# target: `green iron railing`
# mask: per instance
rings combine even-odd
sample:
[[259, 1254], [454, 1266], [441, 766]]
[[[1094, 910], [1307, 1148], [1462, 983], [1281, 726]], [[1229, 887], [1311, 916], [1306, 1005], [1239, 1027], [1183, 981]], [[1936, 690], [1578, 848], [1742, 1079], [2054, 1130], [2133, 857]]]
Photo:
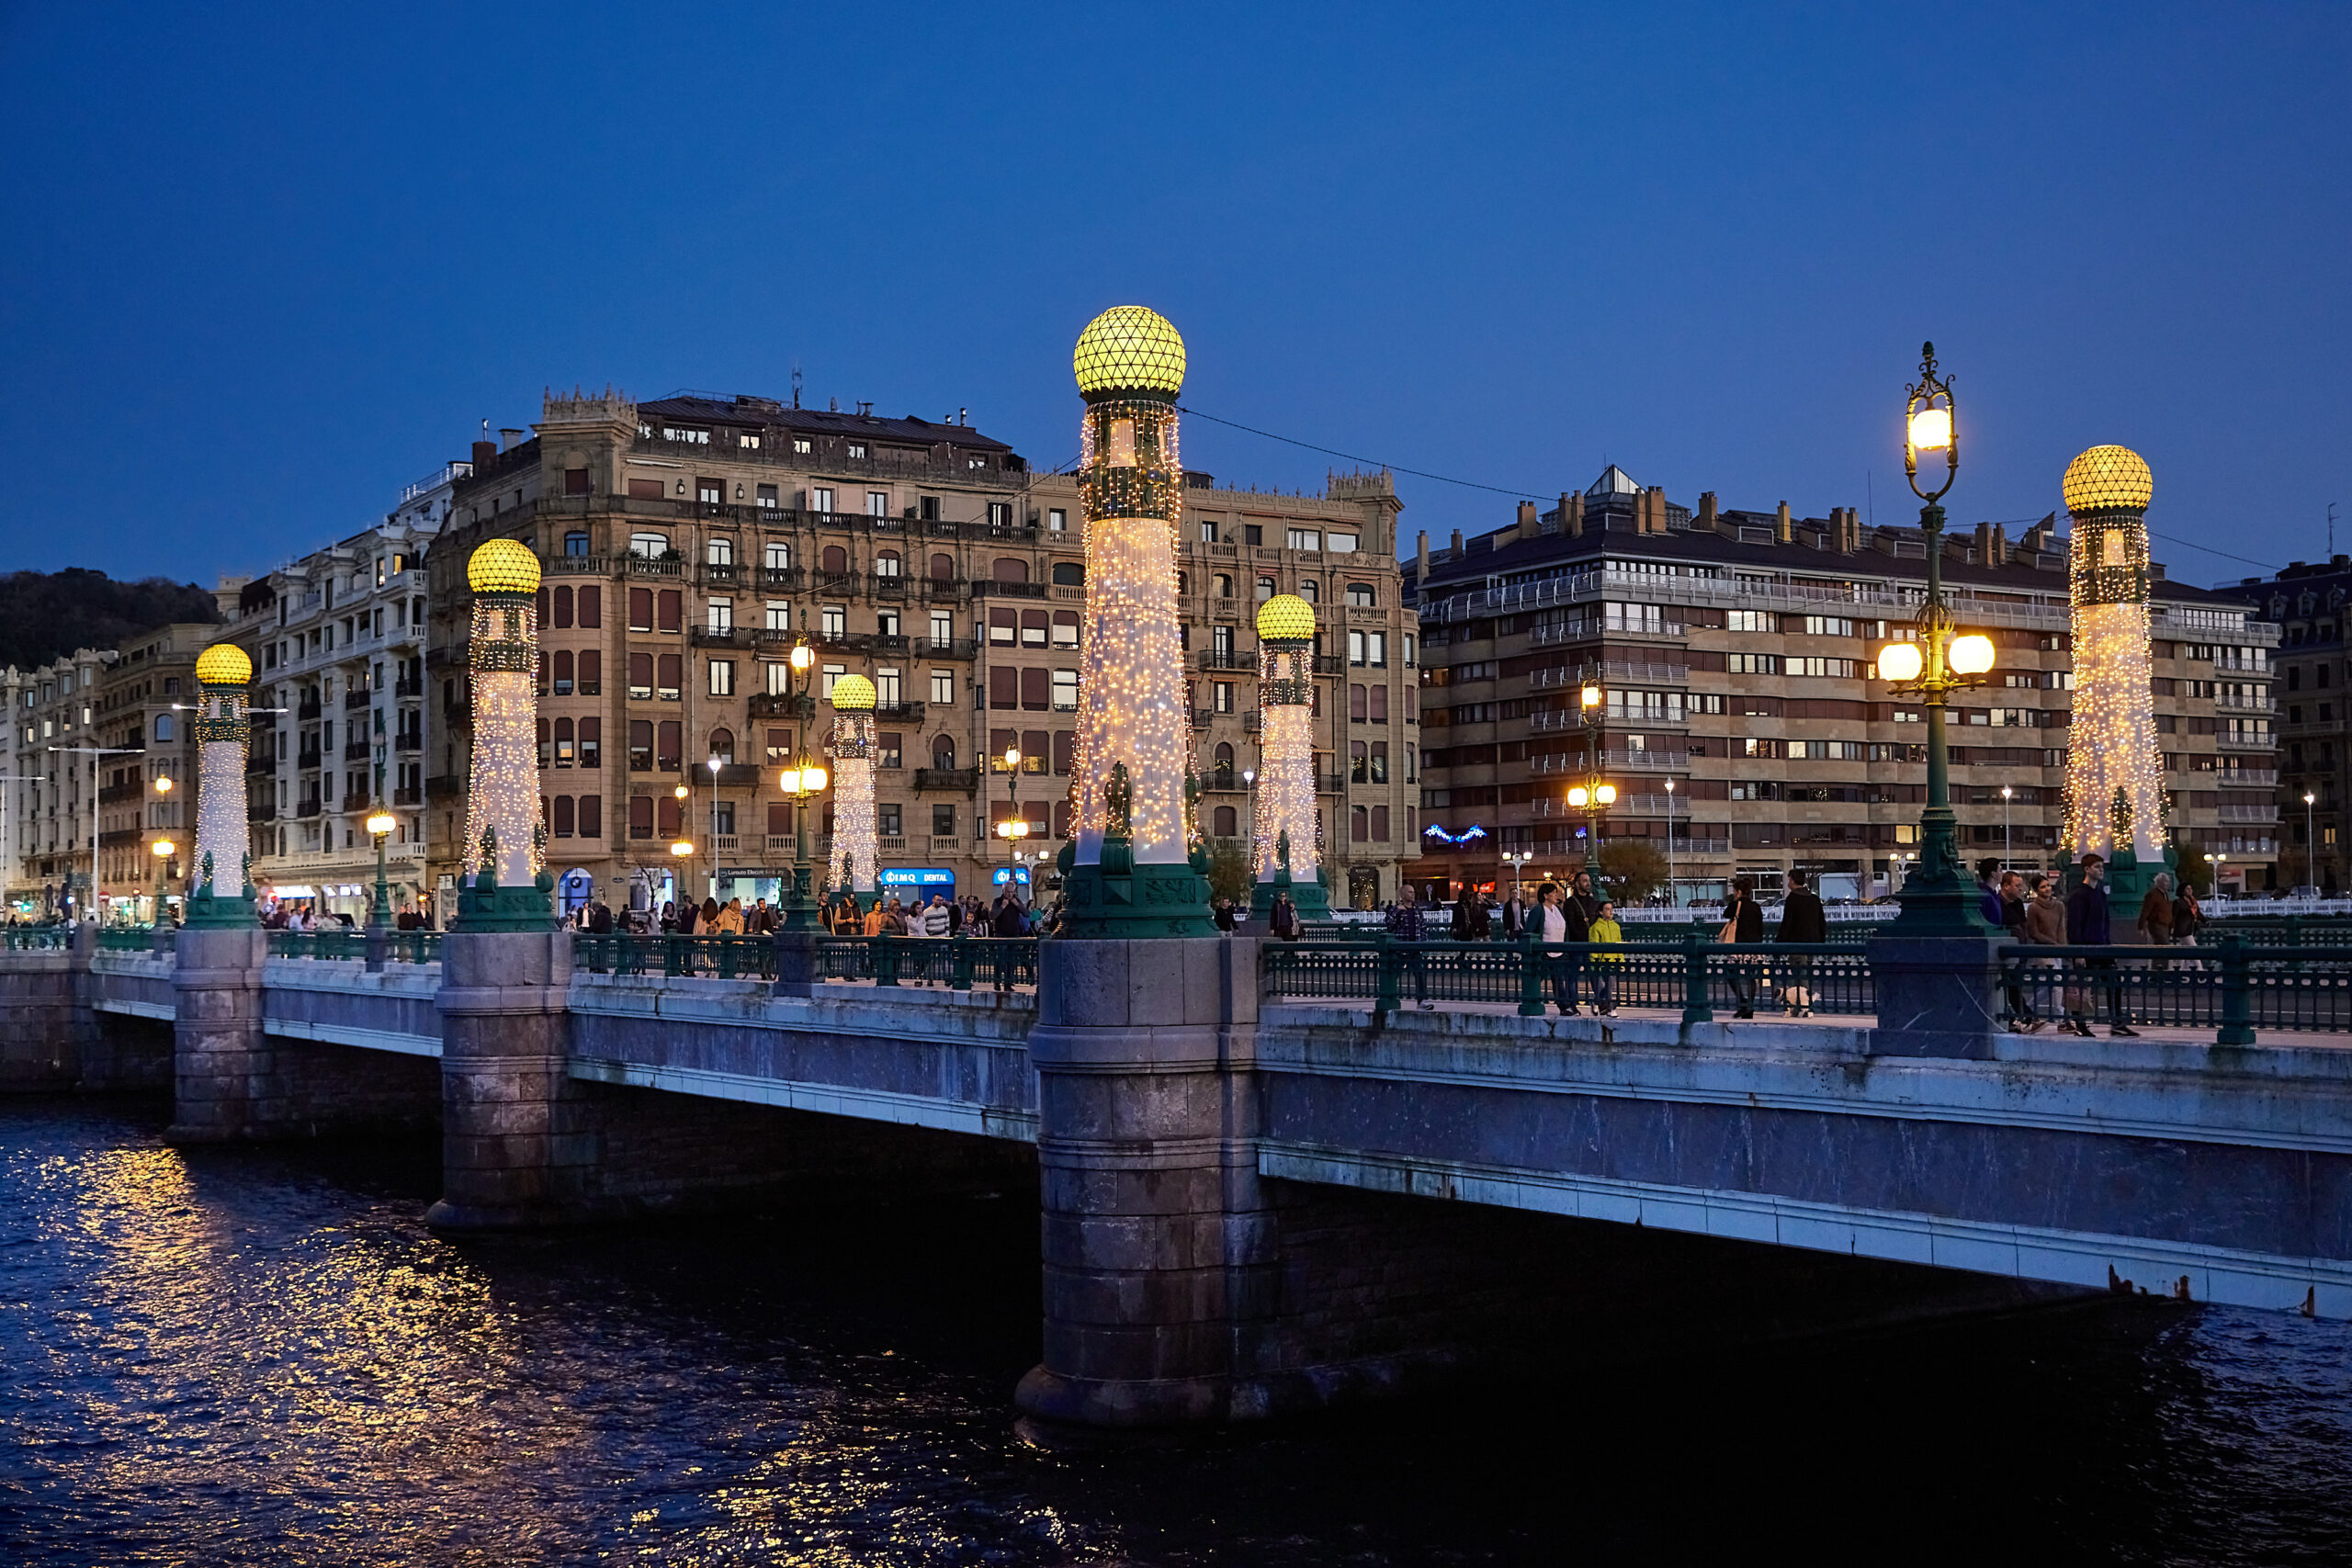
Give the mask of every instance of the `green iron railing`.
[[12, 952], [70, 951], [73, 945], [74, 928], [62, 925], [11, 926], [4, 928], [6, 938], [5, 950]]
[[[1035, 984], [1036, 970], [1037, 939], [851, 937], [813, 936], [820, 980], [868, 981], [879, 987], [939, 986], [956, 989]], [[615, 933], [580, 933], [575, 936], [575, 966], [590, 973], [773, 981], [776, 974], [775, 941], [771, 937]]]
[[1859, 946], [1834, 944], [1713, 944], [1687, 937], [1679, 944], [1639, 943], [1542, 945], [1532, 942], [1402, 943], [1382, 935], [1370, 941], [1270, 942], [1263, 947], [1263, 994], [1270, 998], [1370, 1000], [1377, 1016], [1409, 1003], [1503, 1003], [1532, 1018], [1572, 997], [1574, 1006], [1591, 1007], [1604, 998], [1617, 1009], [1678, 1010], [1685, 1021], [1711, 1021], [1717, 1009], [1782, 1011], [1800, 1006], [1815, 1014], [1871, 1015], [1876, 1007], [1867, 953]]
[[2013, 946], [2001, 950], [2004, 1020], [2021, 1026], [2082, 1021], [2085, 1025], [2213, 1029], [2220, 1045], [2252, 1044], [2258, 1032], [2352, 1033], [2352, 952], [2333, 944], [2256, 944], [2226, 933], [2219, 942], [2188, 946]]

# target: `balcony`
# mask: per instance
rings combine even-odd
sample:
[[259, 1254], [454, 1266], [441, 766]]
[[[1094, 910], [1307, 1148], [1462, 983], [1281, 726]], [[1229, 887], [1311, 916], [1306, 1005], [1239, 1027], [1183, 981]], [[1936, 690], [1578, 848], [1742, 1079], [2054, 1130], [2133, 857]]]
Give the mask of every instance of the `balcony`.
[[2253, 735], [2238, 735], [2224, 732], [2216, 737], [2219, 747], [2225, 750], [2269, 752], [2276, 750], [2275, 738], [2267, 734]]
[[463, 796], [468, 791], [469, 784], [466, 776], [455, 774], [434, 775], [426, 780], [426, 791], [429, 797], [445, 799], [454, 796]]
[[751, 569], [730, 563], [706, 563], [702, 569], [701, 577], [703, 583], [708, 586], [731, 587], [739, 585], [745, 581]]
[[690, 641], [695, 647], [729, 649], [748, 646], [750, 641], [748, 634], [732, 627], [719, 628], [703, 626], [693, 629]]
[[298, 756], [298, 768], [307, 771], [315, 770], [322, 766], [322, 758], [320, 750], [314, 747], [301, 749]]
[[[1600, 666], [1600, 682], [1634, 682], [1680, 683], [1688, 679], [1689, 671], [1686, 663], [1607, 660]], [[1557, 666], [1530, 673], [1528, 683], [1531, 692], [1577, 686], [1589, 672], [1575, 667]]]
[[1319, 773], [1315, 776], [1315, 786], [1317, 794], [1343, 794], [1347, 788], [1347, 774], [1332, 773]]
[[2275, 805], [2245, 805], [2224, 804], [2217, 807], [2217, 820], [2224, 824], [2278, 824], [2280, 820], [2280, 811]]
[[2275, 788], [2278, 782], [2278, 771], [2275, 768], [2252, 768], [2232, 767], [2215, 771], [2211, 781], [2223, 788], [2234, 787], [2266, 789]]
[[872, 597], [902, 600], [908, 595], [910, 579], [902, 574], [877, 573], [871, 574], [866, 591]]
[[1345, 666], [1343, 659], [1338, 655], [1326, 655], [1317, 654], [1313, 659], [1314, 673], [1319, 675], [1338, 675], [1344, 672]]
[[902, 854], [907, 851], [908, 841], [905, 836], [879, 835], [876, 840], [876, 852]]
[[394, 694], [397, 698], [420, 698], [424, 694], [424, 683], [421, 676], [413, 679], [403, 676], [395, 682]]
[[757, 582], [763, 589], [785, 592], [798, 592], [802, 586], [803, 575], [801, 569], [766, 567], [759, 570]]
[[918, 791], [935, 790], [952, 790], [971, 793], [979, 788], [980, 773], [978, 767], [958, 769], [918, 768], [914, 773], [915, 787]]
[[346, 711], [367, 709], [371, 704], [374, 693], [361, 686], [348, 691], [342, 701], [342, 707]]
[[420, 786], [399, 786], [393, 792], [393, 805], [402, 807], [414, 807], [423, 805], [424, 792]]
[[944, 835], [934, 834], [928, 837], [928, 853], [934, 856], [952, 856], [967, 852], [967, 841], [960, 835]]
[[695, 782], [711, 784], [719, 788], [741, 788], [758, 785], [763, 770], [755, 763], [726, 762], [715, 771], [701, 763], [695, 769]]
[[343, 759], [347, 761], [365, 761], [372, 755], [372, 745], [367, 739], [346, 742], [343, 750]]
[[345, 812], [363, 812], [368, 810], [373, 803], [372, 792], [364, 789], [346, 792], [342, 798], [342, 810]]
[[296, 710], [297, 720], [315, 720], [322, 716], [322, 705], [315, 695], [301, 699]]
[[901, 703], [878, 705], [874, 711], [875, 719], [910, 722], [920, 722], [925, 717], [927, 704], [921, 702], [899, 702]]
[[1194, 669], [1202, 672], [1233, 671], [1255, 674], [1260, 667], [1256, 654], [1228, 651], [1199, 650], [1193, 654]]
[[315, 818], [322, 814], [322, 805], [318, 798], [302, 799], [298, 805], [294, 815], [299, 819]]
[[266, 822], [275, 820], [277, 814], [277, 808], [273, 800], [266, 798], [254, 799], [249, 798], [245, 815], [248, 822]]
[[99, 790], [97, 798], [100, 805], [109, 805], [141, 798], [146, 787], [142, 782], [134, 782], [129, 784], [105, 786]]
[[968, 638], [918, 638], [913, 640], [910, 650], [914, 655], [936, 659], [970, 660], [978, 657], [978, 646], [977, 640]]
[[972, 596], [976, 598], [1001, 598], [1043, 600], [1051, 597], [1048, 584], [1012, 582], [985, 580], [971, 582]]
[[749, 698], [749, 713], [752, 717], [780, 717], [801, 718], [813, 713], [814, 697], [796, 697], [783, 694], [755, 693]]
[[415, 732], [404, 732], [395, 737], [394, 749], [397, 752], [413, 754], [422, 750], [422, 734]]

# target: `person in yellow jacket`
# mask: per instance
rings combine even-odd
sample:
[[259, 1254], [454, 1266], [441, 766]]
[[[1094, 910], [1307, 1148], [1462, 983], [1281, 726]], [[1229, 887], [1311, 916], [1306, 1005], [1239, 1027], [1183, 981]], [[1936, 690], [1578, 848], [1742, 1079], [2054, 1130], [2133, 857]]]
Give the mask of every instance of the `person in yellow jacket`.
[[[1624, 957], [1621, 952], [1596, 952], [1590, 956], [1591, 975], [1596, 1015], [1615, 1017], [1617, 1010], [1614, 997], [1616, 979], [1623, 971]], [[1624, 942], [1623, 930], [1614, 914], [1613, 904], [1604, 900], [1590, 924], [1587, 940], [1593, 944], [1616, 944]]]

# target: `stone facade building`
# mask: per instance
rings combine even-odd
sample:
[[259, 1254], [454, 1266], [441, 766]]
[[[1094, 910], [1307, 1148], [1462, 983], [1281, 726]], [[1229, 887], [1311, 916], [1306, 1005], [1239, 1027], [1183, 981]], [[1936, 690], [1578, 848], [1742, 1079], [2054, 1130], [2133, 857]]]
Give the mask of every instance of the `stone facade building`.
[[2276, 801], [2284, 841], [2278, 857], [2278, 880], [2284, 886], [2307, 886], [2338, 896], [2347, 885], [2346, 808], [2352, 798], [2352, 662], [2347, 662], [2347, 620], [2352, 620], [2352, 557], [2337, 555], [2324, 563], [2292, 562], [2271, 581], [2249, 577], [2226, 592], [2248, 604], [2254, 615], [2276, 630], [2274, 678], [2279, 773]]
[[[842, 674], [863, 674], [876, 687], [877, 817], [884, 885], [986, 892], [1013, 870], [996, 824], [1018, 816], [1037, 883], [1050, 892], [1052, 858], [1067, 835], [1084, 574], [1083, 522], [1074, 479], [1035, 472], [1018, 453], [968, 425], [693, 394], [639, 403], [612, 393], [548, 398], [535, 431], [478, 446], [444, 545], [429, 558], [428, 697], [448, 727], [430, 750], [425, 781], [434, 880], [454, 886], [467, 773], [464, 559], [486, 537], [523, 537], [543, 558], [541, 747], [549, 863], [569, 905], [594, 891], [659, 903], [678, 893], [775, 898], [793, 855], [790, 818], [775, 773], [800, 745], [784, 658], [803, 635], [816, 650], [820, 697]], [[1335, 900], [1387, 897], [1412, 841], [1416, 629], [1395, 558], [1396, 494], [1386, 476], [1335, 478], [1320, 497], [1225, 490], [1192, 474], [1179, 553], [1202, 831], [1238, 841], [1249, 832], [1245, 775], [1255, 768], [1255, 605], [1277, 592], [1309, 595], [1324, 615], [1321, 796]], [[812, 857], [827, 855], [821, 803]]]
[[373, 891], [376, 852], [364, 820], [380, 800], [398, 819], [385, 847], [392, 908], [416, 904], [424, 892], [424, 774], [429, 738], [424, 656], [427, 615], [424, 560], [468, 464], [448, 463], [408, 487], [384, 522], [245, 584], [230, 634], [253, 658], [258, 711], [248, 759], [247, 794], [257, 889], [266, 899], [363, 923]]
[[[1670, 863], [1683, 899], [1717, 897], [1733, 875], [1752, 873], [1768, 890], [1802, 867], [1838, 897], [1882, 894], [1913, 858], [1926, 782], [1924, 711], [1875, 679], [1876, 648], [1912, 630], [1925, 581], [1925, 540], [1916, 526], [1867, 528], [1849, 508], [1824, 519], [1720, 509], [1713, 493], [1684, 509], [1615, 468], [1544, 514], [1524, 502], [1515, 525], [1433, 552], [1424, 543], [1412, 574], [1422, 631], [1423, 854], [1408, 874], [1433, 889], [1511, 884], [1510, 854], [1527, 854], [1523, 875], [1560, 874], [1582, 863], [1595, 820], [1566, 804], [1570, 786], [1598, 776], [1618, 793], [1597, 824], [1601, 839], [1641, 838]], [[2071, 665], [2066, 547], [2048, 518], [2012, 539], [1996, 525], [1946, 536], [1944, 578], [1962, 628], [1986, 632], [1999, 653], [1986, 685], [1955, 694], [1950, 741], [1963, 854], [2046, 864], [2062, 829]], [[2154, 598], [2154, 694], [2172, 843], [2186, 862], [2221, 854], [2224, 882], [2260, 884], [2278, 847], [2269, 659], [2278, 633], [2228, 595], [2160, 579]], [[1600, 688], [1589, 726], [1578, 696], [1588, 683]]]

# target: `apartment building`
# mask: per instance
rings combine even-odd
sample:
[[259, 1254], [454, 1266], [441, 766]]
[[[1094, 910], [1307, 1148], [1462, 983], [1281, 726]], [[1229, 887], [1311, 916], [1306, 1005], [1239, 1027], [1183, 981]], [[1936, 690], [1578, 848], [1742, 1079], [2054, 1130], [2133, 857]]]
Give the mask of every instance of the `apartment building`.
[[116, 656], [114, 650], [85, 648], [31, 671], [7, 671], [7, 701], [12, 719], [5, 809], [7, 820], [0, 829], [9, 850], [6, 866], [8, 908], [18, 918], [35, 918], [72, 910], [78, 918], [89, 908], [86, 891], [96, 858], [95, 842], [102, 829], [96, 802], [104, 760], [92, 754], [98, 744], [98, 685]]
[[[1513, 525], [1433, 551], [1423, 541], [1411, 575], [1422, 628], [1422, 854], [1408, 874], [1433, 890], [1510, 885], [1514, 854], [1529, 877], [1577, 869], [1594, 839], [1642, 838], [1671, 866], [1679, 899], [1713, 898], [1738, 874], [1772, 889], [1794, 868], [1809, 871], [1833, 897], [1885, 892], [1915, 860], [1926, 784], [1924, 709], [1874, 678], [1875, 650], [1884, 640], [1914, 634], [1926, 575], [1926, 538], [1916, 526], [1866, 527], [1850, 508], [1819, 518], [1721, 509], [1712, 491], [1688, 509], [1613, 468], [1545, 513], [1524, 502]], [[1985, 685], [1955, 694], [1950, 728], [1951, 793], [1966, 853], [2048, 864], [2060, 843], [2072, 670], [2065, 545], [2049, 518], [2013, 539], [1993, 524], [1945, 535], [1942, 575], [1962, 626], [1993, 637], [1999, 659]], [[2278, 825], [2270, 664], [2278, 627], [2252, 618], [2244, 601], [2165, 579], [2157, 567], [2153, 607], [2155, 710], [2164, 755], [2170, 839], [2186, 863], [2217, 866], [2226, 886], [2263, 885], [2276, 861]], [[1567, 805], [1567, 789], [1596, 775], [1618, 792], [1597, 818]], [[1597, 724], [1587, 724], [1578, 694], [1588, 683], [1601, 688]]]
[[[175, 847], [162, 863], [167, 902], [178, 900], [184, 881], [198, 872], [191, 860], [200, 782], [191, 723], [196, 698], [195, 662], [203, 649], [220, 638], [223, 627], [216, 623], [176, 623], [124, 642], [98, 677], [94, 728], [102, 754], [96, 757], [100, 894], [107, 908], [127, 899], [127, 919], [152, 919], [158, 861], [152, 849], [160, 840]], [[220, 592], [222, 601], [233, 603], [243, 580], [230, 580]], [[225, 868], [232, 879], [239, 868]]]
[[[594, 892], [659, 903], [679, 894], [776, 897], [794, 855], [789, 807], [775, 788], [776, 767], [805, 742], [820, 748], [831, 714], [820, 705], [815, 736], [798, 734], [785, 655], [805, 636], [818, 653], [817, 695], [851, 672], [876, 689], [877, 818], [885, 886], [986, 891], [1006, 877], [1051, 891], [1051, 859], [1069, 831], [1085, 569], [1078, 485], [1070, 476], [1035, 473], [1016, 451], [966, 423], [692, 393], [640, 403], [611, 393], [547, 398], [537, 426], [478, 446], [443, 545], [429, 557], [428, 687], [445, 726], [425, 771], [435, 883], [454, 888], [468, 781], [465, 558], [486, 537], [523, 537], [543, 558], [541, 740], [549, 862], [568, 907]], [[1274, 592], [1297, 592], [1328, 607], [1326, 813], [1335, 897], [1389, 893], [1413, 838], [1410, 768], [1390, 769], [1390, 746], [1409, 759], [1416, 629], [1394, 558], [1396, 500], [1386, 476], [1335, 478], [1320, 497], [1224, 490], [1195, 473], [1181, 528], [1182, 593], [1204, 832], [1239, 840], [1248, 831], [1245, 778], [1255, 767], [1254, 605]], [[998, 823], [1023, 820], [1030, 863], [1013, 865]], [[824, 862], [831, 820], [819, 805], [812, 854]]]
[[428, 739], [424, 648], [427, 619], [425, 556], [447, 517], [452, 494], [470, 465], [453, 461], [408, 486], [384, 521], [245, 584], [230, 634], [254, 660], [256, 701], [246, 784], [257, 889], [266, 899], [363, 922], [373, 893], [376, 851], [365, 819], [380, 802], [397, 819], [386, 844], [387, 878], [393, 908], [421, 905], [425, 894], [424, 771]]
[[2347, 662], [2347, 600], [2352, 598], [2352, 557], [2338, 554], [2324, 563], [2291, 562], [2273, 579], [2247, 578], [2222, 592], [2249, 604], [2253, 616], [2273, 627], [2278, 640], [2273, 671], [2280, 776], [2275, 797], [2284, 840], [2278, 858], [2278, 881], [2285, 886], [2313, 886], [2333, 896], [2346, 886], [2346, 808], [2352, 795], [2352, 662]]

